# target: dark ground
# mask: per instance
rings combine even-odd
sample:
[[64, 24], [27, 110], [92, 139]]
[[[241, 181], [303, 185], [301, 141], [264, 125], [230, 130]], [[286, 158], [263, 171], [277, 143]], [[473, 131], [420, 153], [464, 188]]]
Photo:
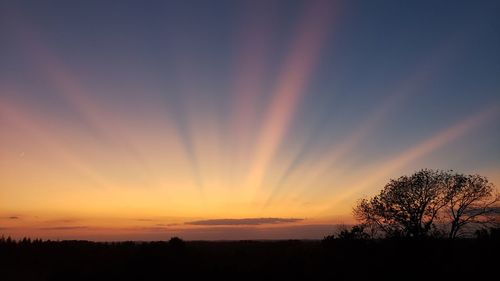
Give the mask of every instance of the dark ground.
[[280, 279], [295, 280], [448, 280], [497, 280], [500, 267], [500, 239], [436, 240], [415, 241], [401, 240], [342, 240], [336, 239], [327, 242], [315, 241], [247, 241], [225, 242], [182, 242], [184, 241], [137, 243], [132, 242], [110, 243], [99, 243], [83, 241], [38, 242], [0, 242], [0, 280], [181, 280], [202, 279], [258, 280]]

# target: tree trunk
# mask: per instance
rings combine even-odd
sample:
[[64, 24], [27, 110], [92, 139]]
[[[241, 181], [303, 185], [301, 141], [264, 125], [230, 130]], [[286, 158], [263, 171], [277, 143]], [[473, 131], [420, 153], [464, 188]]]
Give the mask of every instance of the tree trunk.
[[449, 235], [449, 239], [455, 239], [458, 232], [458, 223], [455, 219], [452, 223]]

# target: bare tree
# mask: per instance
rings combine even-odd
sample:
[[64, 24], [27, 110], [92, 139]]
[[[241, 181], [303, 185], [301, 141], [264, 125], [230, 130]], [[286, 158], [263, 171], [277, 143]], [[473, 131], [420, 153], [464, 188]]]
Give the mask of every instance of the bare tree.
[[495, 190], [493, 184], [489, 182], [487, 178], [479, 175], [470, 175], [454, 174], [448, 176], [444, 181], [447, 191], [446, 197], [448, 204], [445, 210], [450, 220], [450, 228], [448, 237], [453, 239], [461, 235], [466, 226], [475, 224], [486, 225], [491, 223], [495, 218], [497, 210], [496, 205], [499, 200], [499, 195]]

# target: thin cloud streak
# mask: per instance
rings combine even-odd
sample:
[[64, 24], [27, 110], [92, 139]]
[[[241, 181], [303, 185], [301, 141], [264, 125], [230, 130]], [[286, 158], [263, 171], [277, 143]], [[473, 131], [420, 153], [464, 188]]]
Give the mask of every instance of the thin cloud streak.
[[226, 226], [231, 225], [256, 225], [271, 224], [275, 224], [292, 223], [301, 221], [304, 219], [294, 218], [245, 218], [241, 219], [217, 219], [203, 220], [187, 222], [184, 224], [191, 225], [203, 225], [207, 226], [208, 225], [213, 226], [222, 225]]
[[38, 229], [43, 230], [65, 230], [63, 231], [70, 230], [76, 230], [89, 229], [89, 227], [87, 226], [55, 226], [53, 227], [42, 227]]

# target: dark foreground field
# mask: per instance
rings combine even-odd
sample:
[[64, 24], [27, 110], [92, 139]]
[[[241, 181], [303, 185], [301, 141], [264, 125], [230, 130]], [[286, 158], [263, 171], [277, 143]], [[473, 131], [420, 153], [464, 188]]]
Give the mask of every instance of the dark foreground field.
[[213, 242], [185, 242], [180, 241], [139, 243], [130, 242], [114, 243], [98, 243], [82, 241], [0, 243], [0, 280], [184, 280], [195, 277], [206, 279], [210, 278], [240, 280], [286, 279], [309, 280], [313, 279], [330, 280], [465, 280], [497, 280], [500, 264], [499, 239], [467, 240], [448, 241], [444, 240], [409, 241], [392, 240], [365, 241], [335, 240], [326, 242], [316, 241], [261, 241]]

